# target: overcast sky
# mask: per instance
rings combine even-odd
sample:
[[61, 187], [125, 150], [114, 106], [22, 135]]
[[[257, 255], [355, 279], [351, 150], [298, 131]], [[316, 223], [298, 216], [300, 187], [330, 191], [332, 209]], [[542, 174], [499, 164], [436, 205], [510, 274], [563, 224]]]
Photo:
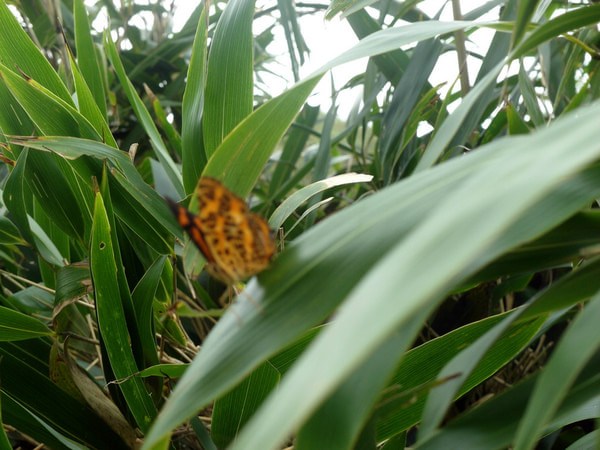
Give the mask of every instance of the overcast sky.
[[[308, 59], [301, 69], [301, 76], [308, 75], [338, 54], [355, 45], [358, 41], [347, 22], [336, 17], [330, 21], [324, 20], [324, 14], [311, 14], [301, 18], [301, 30], [311, 52]], [[287, 82], [275, 76], [268, 80], [272, 95], [278, 94], [293, 84], [293, 79], [289, 66], [286, 43], [281, 29], [278, 28], [274, 45], [268, 49], [271, 53], [281, 55], [280, 64], [271, 68], [285, 78]], [[455, 54], [448, 52], [440, 58], [429, 80], [432, 85], [446, 84], [446, 89], [455, 82], [458, 72], [458, 66]], [[339, 88], [355, 75], [364, 72], [366, 65], [366, 59], [356, 61], [334, 69], [333, 78], [335, 86]], [[450, 2], [445, 0], [425, 0], [419, 3], [419, 8], [429, 15], [434, 17], [443, 8], [441, 20], [452, 20], [453, 16]], [[201, 1], [198, 0], [175, 0], [175, 27], [174, 31], [178, 31]], [[325, 76], [312, 95], [314, 103], [321, 105], [324, 110], [328, 108], [332, 77]], [[484, 55], [493, 33], [488, 30], [479, 30], [472, 37], [472, 42], [467, 42], [467, 48]], [[342, 116], [346, 115], [359, 92], [345, 92], [338, 100], [341, 105], [338, 113]], [[463, 14], [483, 4], [485, 0], [461, 0]], [[471, 81], [473, 80], [479, 68], [479, 62], [471, 57], [468, 62]], [[276, 0], [256, 0], [256, 8], [264, 8], [276, 5]], [[486, 20], [496, 20], [498, 16], [498, 8], [486, 16]], [[94, 26], [103, 28], [99, 20]], [[456, 82], [455, 90], [460, 88]], [[260, 21], [255, 26], [260, 27]], [[328, 4], [327, 0], [322, 3]]]

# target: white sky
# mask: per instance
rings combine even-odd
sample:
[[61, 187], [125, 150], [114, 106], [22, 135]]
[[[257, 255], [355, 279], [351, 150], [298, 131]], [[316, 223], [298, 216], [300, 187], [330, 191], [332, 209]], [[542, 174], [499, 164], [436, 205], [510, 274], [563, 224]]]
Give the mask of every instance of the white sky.
[[[340, 53], [356, 44], [358, 40], [347, 22], [337, 17], [329, 21], [324, 19], [323, 12], [302, 17], [300, 23], [304, 38], [310, 50], [308, 60], [301, 68], [301, 76], [306, 76]], [[446, 83], [446, 90], [454, 83], [458, 74], [458, 64], [454, 52], [449, 52], [441, 57], [429, 80], [432, 85]], [[269, 48], [270, 51], [281, 55], [281, 66], [275, 68], [287, 73], [280, 74], [290, 81], [286, 84], [275, 77], [269, 81], [275, 95], [281, 92], [293, 83], [285, 41], [280, 27], [276, 36], [277, 45]], [[364, 72], [366, 65], [366, 59], [339, 66], [333, 70], [333, 82], [338, 89], [355, 75]], [[443, 7], [441, 20], [452, 20], [453, 16], [450, 2], [443, 0], [425, 0], [417, 6], [432, 17]], [[332, 77], [326, 75], [314, 91], [312, 98], [325, 109], [329, 108]], [[472, 37], [472, 42], [467, 44], [469, 49], [484, 55], [493, 33], [487, 30], [479, 30]], [[198, 4], [198, 0], [176, 1], [175, 24], [182, 18], [181, 25]], [[338, 100], [340, 107], [338, 114], [343, 117], [347, 115], [355, 99], [361, 93], [354, 90], [354, 92], [345, 92]], [[485, 0], [461, 0], [463, 14], [483, 4]], [[471, 57], [468, 62], [470, 75], [470, 79], [474, 81], [480, 62]], [[275, 5], [275, 0], [257, 0], [257, 8]], [[497, 20], [498, 8], [485, 17], [489, 20]], [[459, 83], [456, 83], [455, 89], [459, 89]]]
[[[345, 20], [341, 20], [337, 17], [330, 21], [324, 20], [324, 12], [302, 16], [300, 24], [304, 38], [310, 50], [307, 62], [301, 67], [300, 74], [304, 76], [312, 72], [334, 57], [358, 42], [351, 28]], [[315, 104], [320, 104], [323, 109], [329, 108], [332, 78], [335, 87], [339, 89], [350, 79], [357, 74], [364, 72], [366, 65], [366, 59], [342, 65], [334, 69], [331, 76], [325, 76], [315, 90], [312, 96]], [[275, 41], [269, 49], [271, 53], [281, 55], [280, 63], [269, 67], [280, 75], [267, 79], [272, 95], [277, 95], [293, 84], [293, 76], [289, 67], [289, 58], [287, 54], [287, 48], [281, 27], [275, 27]], [[456, 81], [458, 73], [458, 64], [455, 53], [447, 52], [439, 60], [429, 80], [432, 85], [445, 84], [442, 94]], [[174, 19], [175, 25], [174, 31], [178, 31], [201, 1], [197, 0], [173, 0], [175, 15]], [[424, 0], [417, 6], [432, 17], [442, 8], [441, 20], [453, 20], [450, 1], [444, 0]], [[467, 48], [481, 54], [485, 54], [493, 33], [488, 30], [483, 29], [475, 32], [467, 43]], [[337, 100], [339, 105], [338, 115], [345, 118], [359, 93], [355, 88], [354, 92], [345, 91]], [[485, 0], [461, 0], [462, 13], [464, 14], [485, 3]], [[479, 66], [479, 60], [470, 57], [468, 61], [470, 80], [474, 80]], [[257, 8], [266, 8], [276, 5], [276, 0], [257, 0]], [[497, 20], [499, 10], [496, 8], [484, 18], [488, 20]], [[96, 22], [95, 26], [100, 29], [105, 28], [103, 24]], [[266, 17], [267, 25], [263, 22], [263, 27], [273, 23]], [[257, 21], [256, 26], [261, 28], [261, 22]], [[458, 81], [453, 89], [459, 89]], [[322, 0], [318, 2], [327, 4], [327, 0]], [[153, 20], [149, 14], [147, 20]]]

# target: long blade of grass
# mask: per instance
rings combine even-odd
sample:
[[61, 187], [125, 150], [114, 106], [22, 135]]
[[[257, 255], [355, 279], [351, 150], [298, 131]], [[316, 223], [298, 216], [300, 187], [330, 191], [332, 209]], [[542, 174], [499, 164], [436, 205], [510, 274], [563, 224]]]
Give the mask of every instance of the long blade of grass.
[[514, 446], [516, 450], [530, 449], [534, 447], [537, 440], [542, 434], [545, 426], [551, 418], [567, 395], [576, 378], [600, 346], [600, 337], [597, 327], [600, 320], [600, 294], [597, 294], [584, 308], [573, 321], [566, 332], [562, 336], [545, 368], [541, 373], [533, 391], [515, 437]]
[[185, 193], [189, 194], [196, 186], [207, 160], [202, 132], [202, 119], [204, 107], [204, 89], [206, 74], [207, 36], [208, 28], [206, 12], [203, 8], [197, 27], [187, 74], [187, 81], [182, 103], [182, 129], [181, 133], [182, 145], [182, 175]]
[[253, 98], [253, 45], [252, 26], [254, 15], [254, 0], [230, 0], [220, 18], [213, 36], [207, 67], [203, 127], [204, 143], [206, 154], [209, 159], [232, 129], [252, 112]]
[[[490, 260], [508, 249], [509, 235], [526, 240], [534, 231], [531, 226], [532, 217], [525, 223], [520, 223], [530, 209], [544, 198], [568, 176], [576, 173], [599, 156], [600, 148], [597, 142], [587, 146], [586, 156], [574, 157], [567, 142], [558, 142], [559, 136], [578, 123], [588, 134], [576, 145], [580, 149], [596, 132], [591, 124], [592, 118], [600, 109], [597, 104], [580, 117], [570, 117], [569, 121], [556, 122], [548, 129], [508, 148], [502, 162], [481, 170], [458, 188], [437, 210], [403, 241], [385, 255], [349, 296], [335, 321], [323, 331], [283, 381], [276, 395], [270, 397], [241, 433], [233, 448], [252, 448], [260, 444], [263, 448], [276, 448], [332, 391], [342, 381], [396, 330], [413, 320], [420, 310], [436, 305], [447, 289], [485, 260]], [[373, 314], [374, 308], [378, 311], [377, 327], [363, 328], [364, 318]], [[317, 367], [323, 372], [318, 384], [307, 374]], [[532, 145], [530, 140], [541, 139], [544, 143], [542, 148]], [[452, 255], [452, 264], [448, 263], [440, 255]], [[352, 353], [340, 352], [340, 348], [353, 348]], [[426, 279], [415, 274], [428, 273]], [[561, 160], [561, 168], [556, 167], [556, 160]], [[390, 301], [399, 296], [403, 301]], [[293, 410], [284, 407], [293, 404]], [[540, 153], [531, 151], [535, 146]], [[469, 201], [464, 201], [468, 191]], [[487, 215], [481, 217], [483, 209]], [[573, 135], [569, 133], [568, 143]]]
[[0, 341], [13, 341], [27, 339], [37, 338], [41, 336], [47, 336], [52, 334], [51, 330], [39, 320], [8, 308], [0, 306]]
[[[436, 303], [447, 289], [501, 253], [542, 233], [579, 209], [596, 194], [587, 190], [574, 190], [566, 205], [556, 201], [564, 196], [559, 188], [569, 173], [574, 175], [599, 155], [593, 119], [600, 109], [598, 104], [566, 120], [561, 120], [537, 135], [501, 140], [466, 157], [452, 161], [371, 196], [322, 222], [304, 234], [282, 253], [272, 267], [247, 287], [250, 297], [262, 302], [263, 314], [246, 302], [235, 304], [235, 313], [225, 314], [206, 340], [202, 349], [174, 392], [147, 438], [147, 447], [211, 399], [221, 395], [263, 360], [278, 350], [274, 342], [285, 345], [327, 316], [359, 281], [363, 287], [355, 289], [335, 321], [320, 335], [308, 352], [285, 377], [276, 397], [269, 399], [244, 430], [236, 444], [243, 448], [275, 446], [296, 427], [357, 367], [403, 323], [410, 321], [419, 310]], [[364, 317], [375, 312], [379, 326], [364, 334]], [[326, 363], [317, 386], [308, 373]], [[429, 275], [434, 268], [436, 272], [434, 289]], [[351, 353], [339, 352], [339, 348], [353, 348]], [[568, 150], [577, 145], [577, 154]], [[293, 410], [287, 410], [285, 405], [294, 405]], [[546, 214], [535, 208], [540, 204]], [[241, 326], [236, 317], [244, 317]]]
[[112, 239], [108, 216], [100, 194], [97, 193], [94, 214], [94, 224], [90, 247], [90, 266], [95, 290], [96, 308], [98, 319], [98, 324], [112, 368], [116, 377], [123, 380], [119, 386], [135, 419], [138, 426], [143, 430], [147, 429], [156, 413], [155, 407], [142, 382], [139, 378], [130, 376], [138, 371], [132, 350], [120, 292]]
[[328, 62], [308, 77], [287, 91], [258, 108], [238, 125], [225, 139], [215, 151], [202, 174], [213, 176], [224, 181], [228, 187], [242, 197], [246, 197], [252, 188], [274, 148], [312, 90], [324, 73], [336, 66], [362, 57], [381, 54], [412, 42], [427, 39], [439, 34], [453, 31], [475, 25], [471, 22], [443, 22], [432, 21], [425, 23], [418, 23], [399, 28], [392, 28], [372, 33], [348, 51]]
[[[102, 67], [97, 58], [96, 47], [92, 38], [91, 29], [83, 0], [74, 0], [73, 5], [74, 25], [78, 67], [85, 82], [88, 87], [100, 114], [106, 123], [107, 119], [105, 87], [102, 76], [100, 71]], [[82, 101], [78, 94], [78, 102]]]
[[118, 54], [115, 44], [107, 34], [105, 41], [109, 58], [121, 83], [121, 86], [126, 94], [132, 107], [149, 138], [157, 158], [163, 167], [176, 193], [182, 197], [184, 196], [183, 184], [180, 172], [176, 167], [174, 162], [168, 152], [156, 127], [149, 113], [134, 87], [127, 77], [126, 73]]
[[35, 45], [18, 22], [7, 6], [6, 2], [0, 1], [0, 24], [2, 31], [0, 34], [0, 61], [12, 70], [20, 70], [33, 78], [48, 90], [70, 105], [74, 106], [70, 94], [58, 75], [46, 58]]

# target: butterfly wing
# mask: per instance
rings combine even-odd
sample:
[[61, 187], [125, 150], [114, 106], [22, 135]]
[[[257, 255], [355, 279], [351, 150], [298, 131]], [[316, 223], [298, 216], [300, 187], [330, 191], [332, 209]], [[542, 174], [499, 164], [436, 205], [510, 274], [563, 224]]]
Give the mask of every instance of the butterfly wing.
[[249, 211], [245, 202], [230, 191], [218, 180], [208, 177], [202, 177], [199, 181], [197, 189], [198, 215], [194, 215], [177, 204], [177, 208], [172, 207], [178, 221], [205, 257], [207, 261], [207, 271], [214, 277], [228, 284], [234, 284], [259, 272], [267, 266], [275, 252], [275, 244], [267, 223], [262, 217]]
[[205, 240], [202, 230], [202, 225], [199, 217], [191, 213], [185, 208], [169, 198], [165, 198], [176, 219], [180, 225], [188, 234], [194, 243], [208, 262], [214, 262], [214, 258], [210, 249]]
[[230, 283], [238, 282], [251, 276], [266, 268], [275, 252], [275, 247], [268, 224], [262, 217], [249, 211], [246, 203], [217, 180], [203, 176], [199, 183], [198, 197], [199, 201], [199, 215], [206, 226], [205, 236], [214, 256], [215, 264], [206, 267], [214, 277]]

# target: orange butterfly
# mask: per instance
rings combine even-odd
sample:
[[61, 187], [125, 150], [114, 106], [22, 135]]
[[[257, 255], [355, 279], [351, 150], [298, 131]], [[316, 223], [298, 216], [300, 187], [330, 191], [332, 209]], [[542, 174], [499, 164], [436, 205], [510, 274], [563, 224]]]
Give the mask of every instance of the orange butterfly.
[[233, 285], [265, 269], [275, 253], [276, 247], [273, 235], [266, 221], [260, 216], [249, 211], [246, 203], [217, 180], [209, 177], [201, 177], [196, 188], [199, 205], [197, 216], [172, 200], [167, 200], [179, 224], [188, 234], [207, 261], [206, 269], [210, 275], [228, 285]]

